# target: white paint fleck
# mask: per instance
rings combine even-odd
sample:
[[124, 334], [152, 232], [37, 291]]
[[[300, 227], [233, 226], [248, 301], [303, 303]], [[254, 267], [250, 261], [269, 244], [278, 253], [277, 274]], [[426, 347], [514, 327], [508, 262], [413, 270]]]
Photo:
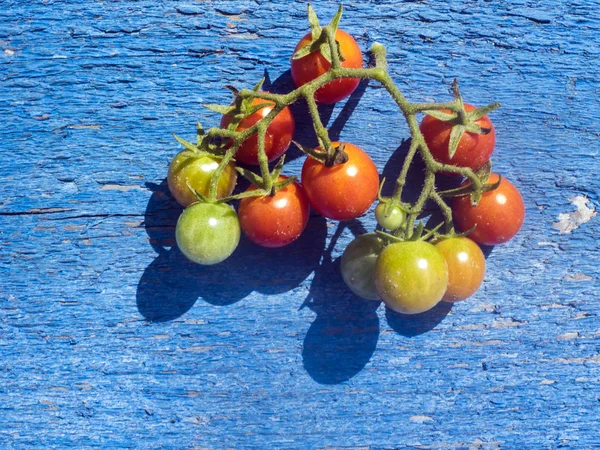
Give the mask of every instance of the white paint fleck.
[[428, 421], [433, 421], [433, 418], [428, 416], [419, 415], [417, 416], [411, 416], [409, 420], [411, 421], [409, 422], [421, 423], [430, 422]]
[[559, 340], [571, 340], [576, 339], [579, 337], [579, 333], [577, 332], [568, 332], [557, 336], [556, 339]]
[[101, 190], [106, 191], [119, 191], [126, 192], [132, 190], [147, 190], [147, 189], [141, 186], [137, 185], [130, 185], [110, 184], [104, 184], [101, 189]]
[[569, 213], [562, 213], [557, 216], [558, 222], [553, 223], [552, 227], [558, 230], [560, 234], [569, 234], [581, 225], [590, 221], [593, 217], [597, 215], [594, 206], [590, 203], [588, 198], [582, 195], [568, 199], [577, 207], [576, 211]]
[[595, 278], [586, 274], [579, 272], [578, 273], [568, 274], [563, 277], [563, 281], [574, 282], [591, 281]]

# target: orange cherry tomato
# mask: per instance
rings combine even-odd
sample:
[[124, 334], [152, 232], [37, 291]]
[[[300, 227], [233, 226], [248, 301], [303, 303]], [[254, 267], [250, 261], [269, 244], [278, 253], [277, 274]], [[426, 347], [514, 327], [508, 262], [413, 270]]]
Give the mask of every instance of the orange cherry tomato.
[[[264, 247], [280, 247], [289, 244], [297, 239], [305, 229], [309, 218], [310, 211], [308, 199], [303, 189], [299, 183], [295, 182], [276, 192], [274, 196], [252, 197], [245, 198], [240, 201], [238, 213], [242, 231], [253, 242]], [[257, 186], [251, 185], [247, 191], [257, 190]], [[280, 176], [279, 181], [286, 180], [287, 176]]]
[[[495, 131], [492, 123], [488, 116], [484, 115], [475, 122], [481, 127], [492, 130], [486, 134], [478, 134], [469, 132], [465, 132], [460, 140], [455, 153], [451, 159], [449, 156], [449, 144], [452, 125], [431, 116], [425, 116], [420, 125], [420, 129], [431, 153], [435, 160], [441, 163], [470, 168], [475, 171], [481, 168], [491, 158], [495, 145]], [[465, 110], [468, 112], [477, 108], [473, 105], [465, 104]], [[451, 110], [442, 110], [450, 114]]]
[[[504, 176], [498, 188], [484, 193], [478, 205], [473, 206], [469, 195], [454, 198], [452, 209], [455, 223], [460, 230], [467, 231], [475, 226], [474, 230], [468, 237], [481, 245], [495, 245], [506, 242], [516, 235], [523, 224], [525, 212], [524, 203], [521, 195], [517, 188], [509, 181]], [[499, 180], [499, 174], [491, 174], [489, 181], [491, 185]], [[469, 184], [468, 180], [461, 185]]]
[[[293, 136], [295, 128], [294, 119], [290, 109], [286, 106], [275, 117], [268, 127], [265, 136], [265, 152], [269, 161], [273, 161], [282, 155], [290, 146]], [[242, 163], [250, 165], [258, 165], [258, 138], [257, 134], [253, 134], [245, 140], [239, 148], [235, 155], [236, 160]], [[253, 114], [243, 119], [235, 130], [237, 131], [243, 131], [251, 127], [270, 113], [276, 103], [254, 97], [252, 105], [264, 103], [272, 105], [262, 108]], [[220, 128], [227, 128], [231, 122], [231, 116], [225, 115], [221, 119]]]
[[478, 289], [484, 279], [486, 264], [484, 255], [479, 246], [471, 239], [464, 237], [447, 238], [434, 245], [442, 254], [446, 260], [448, 268], [448, 285], [442, 300], [448, 302], [456, 302], [464, 300], [473, 295]]
[[[322, 216], [335, 220], [349, 220], [357, 217], [367, 211], [377, 197], [379, 182], [379, 177], [377, 169], [370, 157], [361, 149], [353, 144], [345, 143], [345, 151], [348, 156], [347, 162], [330, 167], [326, 167], [323, 163], [308, 156], [303, 165], [301, 179], [311, 205]], [[341, 144], [334, 141], [333, 146], [337, 147]]]
[[[331, 63], [322, 55], [320, 51], [315, 51], [301, 58], [292, 61], [291, 66], [291, 71], [292, 77], [297, 87], [299, 87], [315, 79], [327, 72], [331, 68]], [[315, 100], [320, 103], [329, 104], [337, 102], [342, 100], [349, 96], [357, 87], [360, 81], [360, 78], [341, 78], [330, 82], [318, 89], [315, 93]], [[363, 65], [362, 53], [358, 45], [352, 36], [342, 30], [338, 29], [335, 35], [335, 39], [339, 44], [340, 51], [343, 58], [340, 65], [345, 68], [361, 68]], [[295, 49], [294, 53], [312, 41], [311, 33], [308, 33], [300, 40]]]

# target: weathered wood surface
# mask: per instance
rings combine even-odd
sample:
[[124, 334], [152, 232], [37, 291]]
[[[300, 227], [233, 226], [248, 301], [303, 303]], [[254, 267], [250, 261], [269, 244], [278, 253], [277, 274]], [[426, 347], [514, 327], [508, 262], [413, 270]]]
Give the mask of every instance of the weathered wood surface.
[[[171, 132], [193, 139], [196, 120], [213, 127], [219, 119], [200, 104], [229, 101], [223, 83], [249, 87], [267, 72], [274, 92], [290, 90], [289, 57], [296, 42], [307, 29], [305, 3], [278, 1], [117, 2], [65, 1], [25, 2], [3, 0], [0, 10], [0, 430], [1, 448], [99, 447], [270, 448], [600, 448], [600, 328], [598, 320], [598, 217], [563, 235], [553, 226], [560, 214], [576, 211], [569, 199], [586, 195], [590, 209], [598, 205], [600, 19], [596, 1], [347, 2], [342, 24], [366, 51], [375, 40], [388, 46], [391, 73], [412, 101], [448, 100], [451, 80], [458, 76], [466, 100], [478, 104], [499, 100], [504, 106], [492, 115], [499, 133], [494, 167], [522, 189], [528, 214], [519, 237], [489, 253], [486, 282], [473, 299], [450, 308], [441, 306], [417, 319], [402, 317], [351, 295], [338, 275], [339, 256], [354, 234], [374, 228], [372, 214], [343, 226], [313, 216], [305, 236], [288, 250], [264, 251], [244, 241], [228, 264], [206, 269], [188, 264], [174, 246], [173, 227], [180, 210], [170, 198], [164, 184], [168, 162], [178, 149]], [[389, 97], [378, 86], [364, 84], [347, 103], [322, 109], [333, 135], [365, 147], [388, 178], [398, 171], [408, 130]], [[313, 140], [301, 106], [295, 106], [299, 140], [309, 143]], [[335, 3], [315, 1], [323, 22], [335, 13]], [[302, 158], [291, 150], [287, 173], [298, 173]]]

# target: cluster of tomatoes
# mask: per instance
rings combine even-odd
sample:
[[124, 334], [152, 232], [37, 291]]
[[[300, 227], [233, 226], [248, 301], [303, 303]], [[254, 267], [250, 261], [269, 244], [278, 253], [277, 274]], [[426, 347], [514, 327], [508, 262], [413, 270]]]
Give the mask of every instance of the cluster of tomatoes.
[[[176, 238], [179, 248], [192, 261], [206, 265], [222, 262], [232, 254], [238, 244], [242, 233], [253, 242], [263, 247], [281, 247], [295, 241], [306, 227], [311, 207], [325, 218], [341, 221], [351, 220], [365, 213], [379, 196], [375, 212], [379, 230], [356, 237], [345, 250], [341, 261], [342, 277], [352, 291], [365, 299], [382, 300], [393, 310], [408, 314], [424, 312], [442, 300], [452, 302], [466, 299], [479, 288], [485, 274], [485, 258], [478, 244], [495, 245], [507, 241], [519, 231], [524, 217], [523, 199], [512, 183], [496, 174], [487, 174], [484, 181], [490, 189], [480, 189], [477, 205], [473, 203], [468, 178], [463, 184], [463, 194], [453, 198], [451, 231], [444, 236], [406, 219], [419, 214], [398, 198], [384, 198], [378, 195], [380, 179], [376, 166], [366, 152], [351, 143], [334, 142], [326, 148], [311, 149], [303, 165], [300, 180], [282, 175], [282, 156], [291, 144], [294, 133], [294, 119], [289, 107], [278, 108], [277, 115], [270, 114], [277, 105], [273, 101], [252, 97], [238, 102], [223, 115], [219, 128], [236, 133], [251, 129], [264, 120], [270, 121], [264, 134], [252, 133], [235, 146], [234, 159], [223, 161], [223, 151], [233, 146], [232, 139], [223, 138], [218, 153], [179, 139], [187, 147], [174, 158], [169, 168], [168, 183], [172, 195], [185, 209], [177, 222]], [[479, 171], [488, 164], [495, 145], [495, 133], [491, 121], [475, 107], [461, 104], [459, 111], [438, 110], [422, 119], [419, 132], [427, 150], [438, 163]], [[331, 51], [338, 51], [341, 68], [359, 69], [363, 67], [362, 52], [353, 37], [336, 27], [341, 11], [332, 21], [337, 50], [327, 43], [313, 11], [309, 9], [312, 30], [298, 42], [291, 63], [291, 74], [298, 89], [306, 85], [315, 84], [314, 98], [317, 103], [335, 103], [348, 97], [358, 86], [360, 78], [340, 77], [324, 83], [318, 80], [332, 69]], [[232, 196], [240, 172], [254, 183], [244, 192]], [[240, 199], [237, 213], [226, 201]], [[261, 175], [252, 174], [246, 167], [260, 166]], [[264, 162], [280, 161], [270, 173]]]

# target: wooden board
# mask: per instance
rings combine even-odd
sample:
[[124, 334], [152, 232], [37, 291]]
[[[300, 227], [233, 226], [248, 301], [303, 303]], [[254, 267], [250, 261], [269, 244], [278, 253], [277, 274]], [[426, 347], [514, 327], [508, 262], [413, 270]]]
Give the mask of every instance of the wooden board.
[[[24, 2], [5, 0], [0, 9], [0, 344], [0, 443], [3, 448], [425, 448], [430, 449], [599, 448], [600, 330], [598, 323], [598, 220], [590, 210], [598, 207], [599, 95], [600, 19], [595, 2], [370, 1], [346, 3], [341, 27], [355, 35], [364, 52], [377, 40], [388, 47], [390, 72], [410, 101], [449, 101], [451, 80], [457, 76], [466, 100], [479, 105], [499, 100], [504, 106], [492, 114], [498, 133], [493, 167], [520, 187], [528, 213], [520, 235], [489, 253], [484, 287], [470, 300], [452, 307], [441, 305], [418, 318], [405, 317], [351, 295], [339, 276], [339, 256], [353, 236], [375, 228], [372, 213], [342, 225], [313, 215], [302, 239], [285, 250], [262, 250], [245, 240], [226, 264], [205, 268], [188, 263], [174, 245], [174, 225], [180, 212], [164, 184], [168, 164], [179, 148], [171, 133], [193, 140], [196, 120], [213, 127], [220, 119], [200, 105], [230, 101], [224, 83], [249, 88], [266, 74], [269, 90], [282, 93], [293, 89], [288, 62], [296, 42], [308, 29], [304, 2], [271, 1], [122, 2], [62, 1]], [[369, 152], [382, 174], [393, 178], [401, 166], [408, 131], [392, 100], [376, 83], [364, 83], [348, 101], [321, 111], [333, 137], [358, 144]], [[302, 105], [294, 105], [299, 142], [314, 143], [310, 122]], [[313, 4], [324, 23], [332, 17], [338, 5], [316, 0]], [[290, 149], [286, 173], [298, 174], [304, 157]], [[578, 222], [574, 197], [589, 221], [560, 234], [559, 215], [564, 213], [562, 230]]]

